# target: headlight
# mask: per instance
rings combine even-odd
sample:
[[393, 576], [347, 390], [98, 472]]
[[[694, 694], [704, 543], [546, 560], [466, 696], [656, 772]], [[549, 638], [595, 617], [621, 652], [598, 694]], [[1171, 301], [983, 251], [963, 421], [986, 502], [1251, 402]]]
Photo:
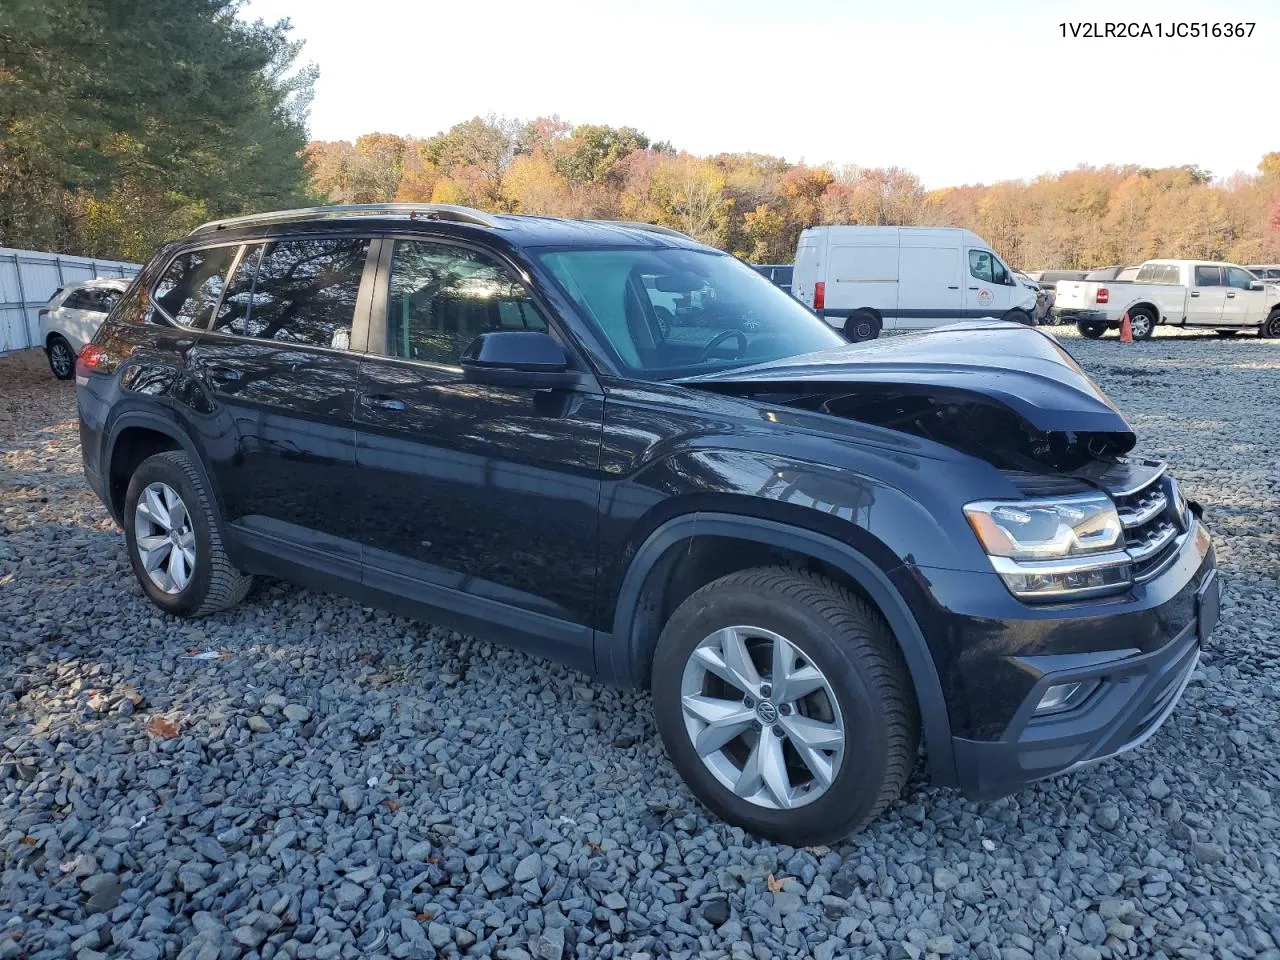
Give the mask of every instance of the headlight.
[[1103, 494], [1086, 494], [1052, 500], [1022, 501], [987, 501], [968, 504], [964, 509], [968, 521], [991, 560], [992, 566], [1016, 597], [1033, 600], [1064, 600], [1115, 592], [1128, 586], [1131, 578], [1130, 558], [1124, 550], [1123, 528], [1113, 502]]
[[1122, 528], [1115, 506], [1109, 498], [1101, 494], [1088, 494], [1059, 500], [999, 502], [988, 501], [969, 504], [964, 509], [970, 524], [989, 555], [1024, 560], [1058, 559], [1105, 552], [1119, 548], [1122, 542]]

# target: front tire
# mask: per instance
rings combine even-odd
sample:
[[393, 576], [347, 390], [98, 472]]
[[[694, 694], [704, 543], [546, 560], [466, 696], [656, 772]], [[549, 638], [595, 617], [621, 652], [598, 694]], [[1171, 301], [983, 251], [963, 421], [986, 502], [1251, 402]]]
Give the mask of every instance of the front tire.
[[1280, 307], [1272, 310], [1260, 328], [1260, 336], [1268, 338], [1280, 338]]
[[63, 381], [73, 379], [75, 375], [76, 356], [68, 341], [60, 335], [53, 335], [48, 342], [46, 351], [51, 370], [56, 379]]
[[1035, 322], [1027, 312], [1021, 309], [1016, 308], [1008, 311], [1000, 318], [1005, 321], [1013, 322], [1029, 326], [1036, 326]]
[[1104, 335], [1109, 326], [1104, 322], [1094, 322], [1081, 320], [1076, 323], [1077, 329], [1082, 336], [1088, 339], [1099, 339]]
[[875, 313], [869, 310], [855, 310], [846, 320], [844, 328], [844, 335], [849, 342], [862, 342], [877, 338], [882, 330], [882, 321]]
[[234, 568], [224, 550], [212, 501], [190, 457], [185, 452], [171, 451], [150, 456], [134, 471], [124, 501], [124, 526], [128, 552], [135, 573], [145, 593], [158, 608], [180, 617], [199, 617], [230, 608], [242, 600], [252, 584], [252, 577]]
[[900, 793], [915, 763], [919, 739], [919, 714], [905, 663], [887, 625], [874, 609], [841, 585], [820, 576], [784, 568], [765, 567], [730, 574], [696, 591], [680, 605], [665, 626], [655, 652], [651, 677], [656, 723], [673, 764], [699, 800], [720, 817], [760, 836], [797, 847], [835, 841], [873, 821]]

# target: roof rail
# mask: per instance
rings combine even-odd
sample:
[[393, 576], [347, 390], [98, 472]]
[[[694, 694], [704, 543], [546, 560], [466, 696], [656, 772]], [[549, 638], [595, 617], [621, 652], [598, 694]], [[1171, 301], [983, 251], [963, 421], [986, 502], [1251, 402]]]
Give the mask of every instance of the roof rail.
[[446, 204], [420, 203], [380, 203], [366, 204], [329, 205], [268, 212], [211, 221], [194, 228], [192, 234], [254, 224], [283, 223], [302, 220], [321, 219], [338, 219], [363, 216], [402, 216], [411, 219], [443, 220], [487, 227], [493, 229], [509, 229], [492, 215], [469, 207]]
[[659, 234], [693, 240], [691, 236], [683, 232], [667, 227], [643, 222], [618, 220], [591, 220], [590, 222], [646, 231]]

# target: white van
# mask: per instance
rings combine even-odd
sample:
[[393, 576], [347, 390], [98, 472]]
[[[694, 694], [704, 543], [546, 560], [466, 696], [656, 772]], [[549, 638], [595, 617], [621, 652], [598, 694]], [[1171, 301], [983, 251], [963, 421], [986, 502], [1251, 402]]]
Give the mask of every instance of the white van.
[[836, 225], [804, 229], [797, 245], [792, 294], [855, 342], [876, 337], [882, 329], [924, 328], [964, 319], [997, 318], [1032, 324], [1037, 292], [1031, 281], [1020, 281], [980, 237], [966, 229]]

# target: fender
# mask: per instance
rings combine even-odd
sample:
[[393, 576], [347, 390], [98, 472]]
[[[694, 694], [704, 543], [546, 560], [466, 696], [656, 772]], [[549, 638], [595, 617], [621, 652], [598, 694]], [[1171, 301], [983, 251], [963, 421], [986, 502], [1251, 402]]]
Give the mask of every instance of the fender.
[[699, 536], [729, 536], [806, 554], [843, 571], [866, 592], [884, 615], [905, 659], [918, 701], [931, 777], [937, 785], [955, 785], [956, 777], [950, 725], [939, 676], [921, 629], [907, 604], [883, 570], [865, 556], [840, 541], [815, 532], [763, 519], [716, 513], [695, 513], [672, 518], [654, 530], [639, 549], [626, 571], [618, 597], [611, 635], [597, 634], [596, 664], [601, 680], [622, 685], [639, 685], [644, 679], [635, 675], [631, 626], [647, 575], [667, 549], [679, 541]]
[[[115, 418], [105, 436], [104, 448], [102, 454], [103, 476], [108, 484], [111, 476], [111, 461], [120, 433], [131, 427], [142, 427], [166, 435], [175, 441], [191, 460], [206, 490], [210, 492], [216, 508], [214, 512], [220, 535], [226, 544], [227, 538], [222, 516], [222, 503], [219, 492], [200, 455], [196, 446], [185, 429], [172, 419], [163, 416], [151, 409], [134, 409], [125, 411]], [[115, 514], [115, 508], [111, 505], [110, 510], [118, 524], [123, 524], [123, 519]]]

